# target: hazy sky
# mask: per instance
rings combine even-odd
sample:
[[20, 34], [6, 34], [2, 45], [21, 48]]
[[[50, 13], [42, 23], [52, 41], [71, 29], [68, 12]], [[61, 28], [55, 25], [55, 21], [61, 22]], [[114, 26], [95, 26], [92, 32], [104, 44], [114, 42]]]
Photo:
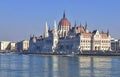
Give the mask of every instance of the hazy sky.
[[106, 32], [108, 28], [110, 31], [111, 37], [118, 38], [120, 38], [120, 0], [0, 0], [0, 41], [4, 40], [17, 41], [23, 40], [25, 39], [29, 39], [30, 34], [33, 34], [37, 36], [42, 35], [44, 31], [45, 22], [47, 21], [49, 25], [52, 29], [54, 20], [56, 20], [58, 24], [63, 15], [64, 9], [66, 13], [66, 16], [71, 23], [73, 25], [76, 20], [78, 26], [79, 24], [80, 26], [80, 22], [84, 25], [86, 21], [88, 23], [88, 27], [90, 31], [97, 29], [100, 31], [104, 30], [102, 31]]

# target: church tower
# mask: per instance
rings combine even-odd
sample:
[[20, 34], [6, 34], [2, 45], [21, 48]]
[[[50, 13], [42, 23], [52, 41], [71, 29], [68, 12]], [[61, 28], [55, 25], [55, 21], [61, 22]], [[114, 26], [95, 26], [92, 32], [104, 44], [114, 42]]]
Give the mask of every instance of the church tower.
[[54, 21], [54, 25], [53, 34], [53, 48], [52, 46], [53, 51], [54, 53], [54, 51], [57, 46], [58, 40], [58, 35], [56, 25], [56, 21]]

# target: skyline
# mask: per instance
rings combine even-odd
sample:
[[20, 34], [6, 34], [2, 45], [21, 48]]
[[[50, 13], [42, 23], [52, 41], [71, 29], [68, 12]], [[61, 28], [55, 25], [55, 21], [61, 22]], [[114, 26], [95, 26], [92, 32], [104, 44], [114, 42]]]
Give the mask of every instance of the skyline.
[[25, 0], [18, 1], [14, 0], [9, 1], [7, 0], [3, 0], [5, 1], [0, 1], [0, 32], [0, 41], [18, 41], [26, 39], [29, 39], [30, 34], [38, 36], [43, 34], [44, 32], [45, 22], [47, 21], [49, 26], [50, 26], [52, 30], [53, 26], [54, 20], [56, 20], [58, 24], [61, 19], [63, 15], [64, 10], [65, 10], [66, 16], [69, 21], [70, 21], [72, 26], [74, 25], [75, 21], [76, 21], [78, 26], [79, 26], [81, 22], [83, 26], [84, 25], [86, 21], [87, 22], [89, 30], [91, 31], [97, 29], [100, 31], [108, 32], [106, 31], [109, 29], [111, 36], [111, 37], [120, 39], [120, 30], [119, 32], [120, 26], [118, 25], [120, 25], [119, 21], [120, 19], [120, 15], [119, 7], [120, 7], [119, 3], [120, 1], [118, 0], [111, 1], [107, 0], [105, 1], [103, 0], [99, 1], [91, 0], [93, 1], [85, 0], [79, 0], [71, 1], [73, 0], [65, 1], [63, 0], [59, 1], [53, 0], [53, 2], [52, 2], [48, 0], [41, 1], [37, 0], [36, 1], [28, 0], [23, 1]]

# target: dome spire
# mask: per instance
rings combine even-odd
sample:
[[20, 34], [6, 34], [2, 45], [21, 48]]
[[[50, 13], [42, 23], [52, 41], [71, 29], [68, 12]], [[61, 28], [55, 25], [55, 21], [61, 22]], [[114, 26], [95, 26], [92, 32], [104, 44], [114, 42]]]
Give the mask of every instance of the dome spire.
[[65, 12], [64, 10], [63, 17], [63, 18], [67, 17], [65, 16]]

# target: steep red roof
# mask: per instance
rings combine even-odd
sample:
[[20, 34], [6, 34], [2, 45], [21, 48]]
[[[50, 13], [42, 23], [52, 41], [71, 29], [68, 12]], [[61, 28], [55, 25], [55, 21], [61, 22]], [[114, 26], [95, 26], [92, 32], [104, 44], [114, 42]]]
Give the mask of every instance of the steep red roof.
[[60, 22], [59, 21], [59, 25], [64, 26], [70, 26], [70, 22], [65, 18], [62, 18]]
[[81, 33], [85, 32], [84, 29], [84, 27], [77, 27], [78, 33], [83, 32]]
[[92, 33], [84, 33], [81, 35], [85, 38], [91, 38], [92, 37]]
[[102, 38], [108, 38], [108, 35], [106, 34], [100, 34]]

